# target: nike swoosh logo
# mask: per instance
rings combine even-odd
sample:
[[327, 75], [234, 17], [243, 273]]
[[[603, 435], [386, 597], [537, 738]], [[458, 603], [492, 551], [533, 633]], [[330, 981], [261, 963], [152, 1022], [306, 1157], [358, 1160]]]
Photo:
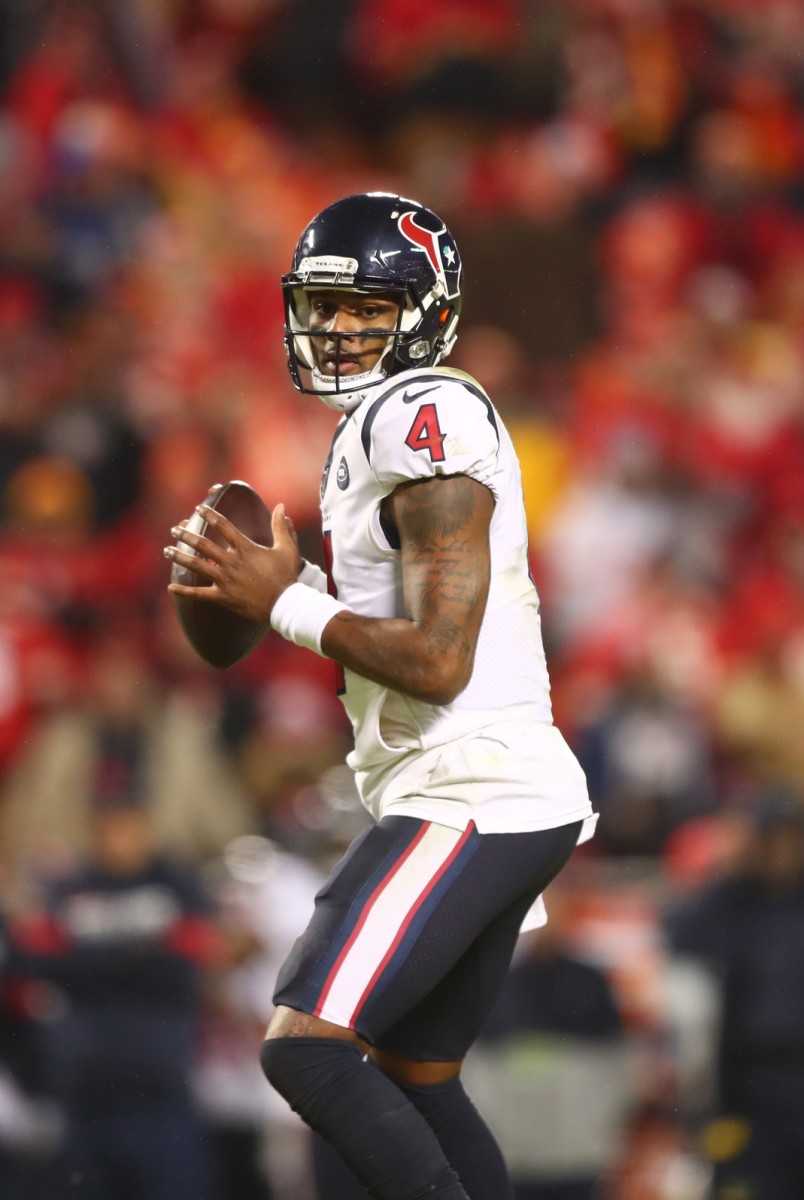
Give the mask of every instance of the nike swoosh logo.
[[434, 384], [414, 392], [405, 391], [402, 397], [403, 403], [409, 404], [415, 401], [424, 395], [435, 390], [439, 387], [439, 384]]

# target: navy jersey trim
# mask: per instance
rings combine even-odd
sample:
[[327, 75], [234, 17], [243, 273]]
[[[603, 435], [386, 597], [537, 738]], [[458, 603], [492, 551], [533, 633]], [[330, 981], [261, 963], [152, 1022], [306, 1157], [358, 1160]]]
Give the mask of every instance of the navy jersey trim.
[[380, 526], [389, 546], [392, 550], [399, 551], [401, 548], [401, 539], [395, 524], [384, 513], [380, 506], [379, 515], [379, 520]]
[[465, 380], [447, 378], [442, 375], [422, 375], [411, 381], [400, 381], [390, 388], [372, 403], [364, 420], [361, 431], [361, 439], [367, 460], [371, 465], [371, 430], [381, 408], [386, 401], [401, 391], [415, 388], [420, 385], [430, 383], [439, 384], [447, 381], [458, 383], [483, 403], [486, 408], [488, 419], [492, 426], [499, 444], [499, 431], [493, 407], [490, 401], [480, 388]]

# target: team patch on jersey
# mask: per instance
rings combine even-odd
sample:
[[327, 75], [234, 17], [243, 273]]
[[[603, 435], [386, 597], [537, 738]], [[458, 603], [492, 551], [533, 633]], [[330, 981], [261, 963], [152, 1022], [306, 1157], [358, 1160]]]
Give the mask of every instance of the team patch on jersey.
[[321, 501], [323, 502], [324, 497], [334, 456], [335, 449], [337, 442], [348, 426], [348, 421], [341, 421], [335, 431], [327, 458], [323, 469], [320, 489]]
[[350, 478], [348, 466], [346, 459], [342, 457], [338, 465], [336, 476], [336, 482], [338, 487], [341, 491], [345, 491], [348, 487], [350, 482]]

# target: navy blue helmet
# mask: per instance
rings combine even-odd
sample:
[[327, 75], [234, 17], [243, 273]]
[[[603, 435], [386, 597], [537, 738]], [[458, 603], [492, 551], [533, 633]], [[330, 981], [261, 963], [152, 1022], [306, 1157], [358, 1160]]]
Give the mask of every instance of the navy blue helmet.
[[[390, 193], [376, 192], [353, 195], [340, 200], [320, 212], [304, 230], [295, 251], [290, 272], [282, 277], [285, 311], [285, 340], [291, 377], [297, 390], [319, 395], [332, 407], [343, 411], [355, 407], [368, 387], [405, 369], [435, 366], [452, 350], [461, 309], [461, 259], [454, 239], [439, 216], [416, 201]], [[387, 335], [387, 345], [372, 371], [356, 376], [323, 375], [312, 354], [309, 293], [333, 288], [367, 294], [377, 292], [399, 296], [400, 313], [396, 328]], [[378, 337], [377, 330], [353, 336]]]

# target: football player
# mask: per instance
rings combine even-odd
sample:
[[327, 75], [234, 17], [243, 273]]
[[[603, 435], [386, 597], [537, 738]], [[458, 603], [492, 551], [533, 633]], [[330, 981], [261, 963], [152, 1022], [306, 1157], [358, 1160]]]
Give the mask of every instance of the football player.
[[225, 539], [224, 547], [178, 526], [171, 532], [207, 561], [170, 546], [165, 553], [205, 575], [208, 586], [171, 588], [270, 622], [281, 635], [337, 663], [338, 687], [355, 733], [350, 763], [374, 824], [355, 841], [317, 897], [315, 912], [280, 973], [262, 1056], [265, 1075], [296, 1111], [338, 1151], [369, 1195], [386, 1200], [502, 1200], [512, 1194], [499, 1149], [460, 1083], [461, 1062], [487, 1016], [508, 968], [520, 927], [544, 921], [541, 893], [594, 826], [584, 775], [553, 721], [536, 589], [530, 574], [520, 470], [511, 440], [493, 404], [475, 378], [440, 365], [454, 345], [461, 308], [461, 259], [451, 232], [430, 209], [396, 194], [370, 193], [346, 197], [322, 211], [304, 230], [283, 283], [289, 372], [297, 390], [317, 395], [340, 414], [321, 485], [326, 572], [301, 560], [290, 521], [280, 503], [273, 512], [273, 548], [258, 547], [206, 505], [200, 512]]

